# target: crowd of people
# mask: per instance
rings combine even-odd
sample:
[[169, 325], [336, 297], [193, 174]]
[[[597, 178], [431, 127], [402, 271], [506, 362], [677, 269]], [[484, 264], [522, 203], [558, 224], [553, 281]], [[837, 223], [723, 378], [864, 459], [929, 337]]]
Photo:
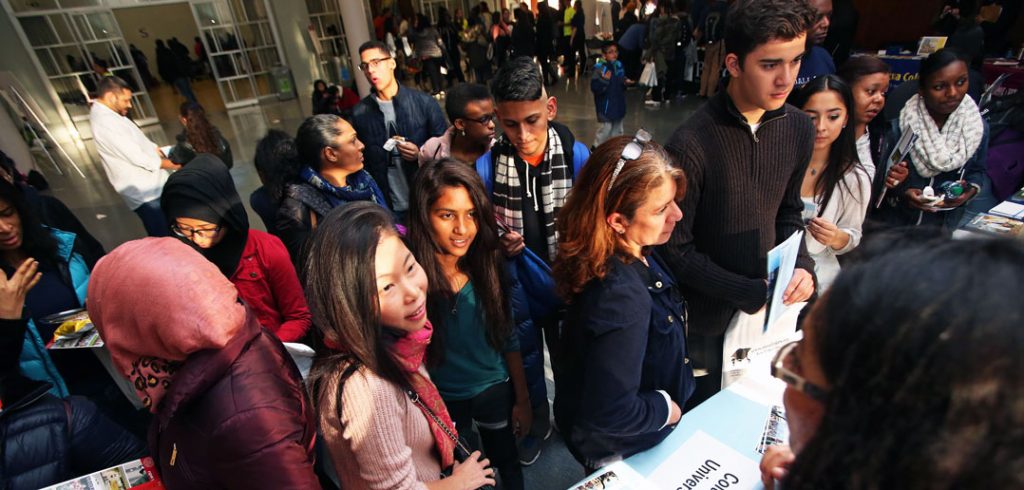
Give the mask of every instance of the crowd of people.
[[[493, 29], [490, 51], [507, 35], [508, 50], [488, 84], [462, 82], [448, 87], [443, 109], [430, 94], [400, 83], [403, 50], [393, 47], [394, 17], [374, 20], [378, 38], [359, 47], [360, 68], [373, 90], [357, 102], [319, 85], [312, 98], [318, 113], [304, 120], [294, 135], [273, 129], [257, 143], [254, 162], [262, 185], [248, 199], [268, 232], [255, 231], [230, 174], [233, 153], [197, 103], [181, 106], [182, 137], [167, 156], [127, 118], [132, 88], [115, 76], [100, 80], [90, 116], [99, 156], [112, 186], [141, 220], [150, 237], [126, 242], [107, 254], [59, 200], [36, 193], [7, 158], [0, 167], [0, 403], [0, 479], [8, 489], [37, 488], [149, 454], [167, 488], [525, 488], [524, 473], [556, 427], [586, 473], [653, 447], [669, 435], [685, 413], [722, 390], [724, 334], [738, 315], [762, 311], [768, 298], [767, 251], [798, 231], [806, 233], [783, 301], [810, 304], [800, 324], [804, 338], [779, 350], [771, 374], [784, 381], [791, 445], [771, 448], [760, 465], [767, 488], [950, 488], [1024, 485], [1024, 416], [1021, 386], [1024, 307], [1005, 299], [1024, 293], [1024, 244], [1003, 239], [951, 240], [948, 235], [971, 215], [995, 204], [985, 166], [989, 126], [968, 94], [968, 58], [954, 50], [940, 50], [922, 61], [918, 90], [889, 122], [883, 117], [890, 68], [875, 56], [854, 56], [838, 67], [813, 60], [827, 36], [831, 1], [740, 0], [724, 11], [715, 1], [698, 31], [722, 53], [723, 85], [670, 135], [659, 138], [642, 129], [623, 136], [621, 98], [632, 65], [618, 60], [620, 45], [606, 44], [591, 76], [600, 134], [592, 147], [558, 119], [558, 100], [547, 91], [552, 72], [538, 40], [541, 25], [562, 28], [564, 45], [575, 50], [582, 9], [567, 7], [559, 20], [487, 13], [485, 5], [431, 27], [422, 15], [409, 25], [424, 72], [435, 64], [434, 40]], [[130, 381], [144, 410], [134, 411], [95, 358], [45, 349], [57, 327], [49, 316], [85, 307], [117, 371]], [[899, 163], [885, 162], [902, 133], [919, 136]], [[963, 191], [938, 205], [924, 191], [947, 183]], [[616, 30], [625, 38], [640, 25], [627, 6]], [[314, 350], [313, 366], [303, 374], [289, 352]], [[675, 11], [665, 6], [649, 26], [658, 38]], [[555, 394], [545, 384], [546, 355], [554, 374]], [[665, 52], [652, 54], [655, 64], [670, 64]], [[537, 37], [516, 36], [528, 25]]]

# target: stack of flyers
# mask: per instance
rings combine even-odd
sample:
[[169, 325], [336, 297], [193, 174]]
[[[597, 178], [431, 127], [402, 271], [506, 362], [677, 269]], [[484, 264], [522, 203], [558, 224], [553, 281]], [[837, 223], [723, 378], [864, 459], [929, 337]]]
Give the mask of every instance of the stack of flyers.
[[773, 406], [765, 423], [759, 443], [755, 449], [759, 454], [764, 454], [769, 446], [789, 444], [789, 431], [783, 407], [777, 405]]
[[141, 459], [132, 461], [47, 487], [41, 490], [124, 490], [128, 489], [145, 490], [165, 490], [155, 470], [155, 464], [152, 458], [146, 457]]

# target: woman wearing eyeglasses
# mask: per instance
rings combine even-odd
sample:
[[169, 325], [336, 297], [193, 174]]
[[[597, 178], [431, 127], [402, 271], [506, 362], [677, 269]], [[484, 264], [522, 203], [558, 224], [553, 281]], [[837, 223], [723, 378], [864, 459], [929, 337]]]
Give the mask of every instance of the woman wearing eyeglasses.
[[418, 160], [420, 165], [446, 158], [452, 158], [471, 164], [489, 151], [495, 140], [496, 128], [496, 118], [493, 97], [485, 85], [461, 83], [451, 88], [447, 93], [445, 104], [445, 111], [452, 124], [443, 135], [427, 140], [420, 149]]
[[641, 130], [635, 138], [616, 137], [601, 145], [590, 157], [558, 218], [558, 256], [552, 268], [557, 288], [569, 304], [560, 341], [563, 361], [556, 371], [555, 417], [573, 455], [589, 471], [647, 449], [662, 441], [681, 417], [681, 409], [696, 386], [687, 356], [684, 301], [675, 286], [676, 281], [650, 247], [667, 242], [682, 214], [677, 204], [686, 189], [682, 171], [670, 165], [668, 155]]
[[[861, 252], [867, 260], [845, 268], [829, 291], [815, 303], [803, 324], [804, 340], [783, 347], [773, 363], [773, 374], [787, 382], [784, 400], [790, 433], [790, 447], [771, 447], [761, 461], [762, 479], [769, 490], [779, 484], [788, 489], [904, 488], [919, 489], [982, 488], [1024, 488], [1024, 409], [1024, 355], [1024, 331], [1020, 327], [1024, 305], [1004, 299], [1024, 296], [1024, 244], [1000, 240], [957, 241], [925, 239], [918, 233], [862, 245]], [[914, 277], [914, 287], [891, 287], [905, 282]]]
[[201, 154], [182, 170], [172, 175], [165, 185], [161, 199], [161, 207], [175, 235], [198, 251], [221, 270], [237, 287], [239, 296], [255, 313], [259, 323], [275, 334], [284, 342], [298, 342], [306, 335], [311, 324], [311, 316], [289, 254], [280, 239], [264, 232], [250, 229], [246, 213], [228, 170], [216, 157], [208, 154]]

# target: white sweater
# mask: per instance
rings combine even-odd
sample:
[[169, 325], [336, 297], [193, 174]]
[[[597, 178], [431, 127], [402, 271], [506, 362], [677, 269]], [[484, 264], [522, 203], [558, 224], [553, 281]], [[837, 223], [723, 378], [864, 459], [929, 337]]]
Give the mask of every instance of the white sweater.
[[[864, 220], [870, 199], [871, 180], [863, 166], [856, 166], [848, 172], [834, 190], [829, 202], [820, 214], [820, 217], [833, 223], [841, 230], [849, 235], [849, 241], [843, 249], [836, 250], [820, 243], [809, 233], [805, 234], [807, 250], [815, 262], [815, 273], [817, 277], [817, 290], [820, 295], [831, 285], [840, 271], [840, 267], [837, 256], [849, 252], [859, 245], [862, 235], [861, 227]], [[816, 196], [815, 201], [820, 207], [820, 196]]]

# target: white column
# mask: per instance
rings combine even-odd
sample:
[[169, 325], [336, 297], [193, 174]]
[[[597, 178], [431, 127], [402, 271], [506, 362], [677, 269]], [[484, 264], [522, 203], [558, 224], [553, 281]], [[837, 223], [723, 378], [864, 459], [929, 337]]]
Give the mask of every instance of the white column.
[[360, 97], [370, 94], [370, 85], [368, 81], [358, 68], [361, 61], [358, 50], [359, 46], [373, 38], [370, 33], [370, 14], [367, 8], [365, 0], [338, 0], [339, 10], [344, 28], [345, 36], [352, 62], [352, 66], [354, 71], [353, 75]]

